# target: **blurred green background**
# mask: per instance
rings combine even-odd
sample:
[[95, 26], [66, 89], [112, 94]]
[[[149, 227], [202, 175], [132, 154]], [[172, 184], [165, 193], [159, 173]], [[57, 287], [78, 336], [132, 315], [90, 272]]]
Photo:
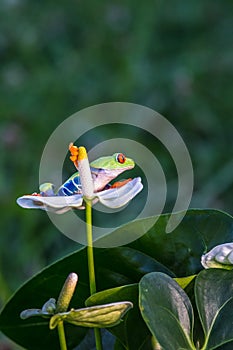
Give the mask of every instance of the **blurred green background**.
[[[52, 132], [64, 119], [81, 109], [96, 104], [114, 101], [131, 102], [148, 106], [165, 116], [177, 129], [183, 138], [191, 154], [195, 176], [195, 190], [191, 207], [213, 207], [222, 209], [232, 214], [233, 170], [232, 114], [233, 110], [233, 2], [228, 0], [152, 1], [127, 0], [123, 1], [64, 1], [2, 0], [0, 12], [0, 75], [1, 79], [0, 90], [0, 137], [1, 141], [0, 174], [1, 233], [0, 238], [0, 307], [21, 283], [52, 261], [75, 248], [76, 244], [64, 236], [53, 226], [43, 211], [25, 211], [16, 205], [15, 200], [20, 195], [37, 190], [39, 162], [45, 143]], [[176, 186], [176, 171], [172, 166], [170, 175], [171, 193]], [[171, 170], [165, 155], [166, 173]], [[0, 349], [8, 349], [3, 340]]]

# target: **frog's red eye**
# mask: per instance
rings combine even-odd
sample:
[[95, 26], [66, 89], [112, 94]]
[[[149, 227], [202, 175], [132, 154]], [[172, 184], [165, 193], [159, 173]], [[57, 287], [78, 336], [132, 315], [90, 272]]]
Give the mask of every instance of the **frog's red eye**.
[[123, 164], [126, 160], [126, 158], [124, 154], [120, 153], [118, 153], [116, 157], [116, 159], [119, 163]]

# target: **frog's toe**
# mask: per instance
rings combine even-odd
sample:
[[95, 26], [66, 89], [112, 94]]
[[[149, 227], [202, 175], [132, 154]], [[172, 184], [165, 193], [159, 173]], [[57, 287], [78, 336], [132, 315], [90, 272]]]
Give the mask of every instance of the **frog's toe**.
[[76, 162], [78, 161], [78, 157], [79, 151], [78, 147], [73, 145], [73, 143], [70, 143], [69, 148], [69, 150], [71, 154], [70, 158], [72, 162]]
[[74, 155], [72, 155], [71, 157], [70, 155], [70, 159], [72, 162], [76, 162], [78, 160], [78, 156]]
[[77, 146], [73, 145], [73, 143], [70, 143], [69, 146], [69, 150], [72, 156], [73, 155], [78, 155], [79, 151]]

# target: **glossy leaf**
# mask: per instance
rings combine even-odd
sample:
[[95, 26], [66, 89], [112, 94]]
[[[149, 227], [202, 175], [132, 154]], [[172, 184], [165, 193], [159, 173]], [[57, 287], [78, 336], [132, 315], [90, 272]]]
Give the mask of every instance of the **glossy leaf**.
[[130, 244], [130, 246], [154, 258], [171, 270], [179, 277], [189, 276], [198, 272], [203, 268], [200, 261], [202, 254], [208, 251], [215, 246], [221, 243], [233, 241], [233, 217], [218, 210], [200, 210], [192, 209], [187, 212], [180, 225], [172, 232], [167, 234], [165, 231], [168, 215], [161, 216], [154, 226], [143, 236]]
[[[118, 285], [129, 284], [137, 282], [146, 274], [153, 271], [158, 271], [163, 272], [173, 277], [175, 277], [174, 273], [165, 266], [159, 262], [154, 258], [146, 254], [132, 248], [128, 247], [117, 247], [119, 248], [107, 249], [102, 251], [103, 256], [101, 258], [105, 257], [105, 261], [109, 261], [109, 264], [103, 264], [103, 262], [99, 260], [97, 255], [96, 266], [98, 275], [102, 277], [101, 280], [101, 289], [104, 287], [109, 288], [109, 285], [115, 286]], [[96, 252], [100, 252], [99, 248]]]
[[162, 273], [150, 273], [143, 277], [139, 284], [139, 304], [143, 318], [148, 326], [153, 335], [158, 341], [162, 348], [172, 350], [176, 350], [180, 348], [189, 349], [194, 349], [192, 342], [193, 314], [192, 306], [187, 295], [179, 285], [170, 277]]
[[233, 322], [233, 316], [232, 312], [233, 306], [233, 271], [230, 271], [218, 269], [209, 269], [201, 272], [197, 277], [195, 285], [195, 289], [196, 301], [200, 317], [206, 337], [205, 349], [214, 349], [223, 344], [228, 342], [233, 341], [233, 330], [232, 326]]
[[114, 345], [114, 350], [125, 350], [125, 348], [122, 344], [117, 338]]

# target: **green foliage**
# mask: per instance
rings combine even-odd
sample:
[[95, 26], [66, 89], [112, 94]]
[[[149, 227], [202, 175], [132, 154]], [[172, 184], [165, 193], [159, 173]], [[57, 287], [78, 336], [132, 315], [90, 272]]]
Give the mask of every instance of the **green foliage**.
[[[192, 157], [195, 176], [195, 189], [192, 207], [215, 207], [232, 212], [232, 147], [233, 111], [232, 44], [231, 39], [233, 4], [230, 0], [175, 1], [169, 6], [164, 2], [131, 0], [110, 2], [91, 0], [87, 2], [67, 1], [3, 0], [0, 16], [1, 27], [0, 44], [1, 63], [0, 68], [1, 88], [0, 132], [1, 142], [0, 165], [0, 204], [1, 208], [0, 237], [0, 304], [24, 281], [60, 256], [76, 249], [73, 243], [61, 235], [42, 212], [34, 212], [29, 214], [16, 206], [15, 200], [19, 195], [37, 190], [40, 158], [46, 141], [56, 127], [71, 114], [87, 106], [110, 101], [122, 101], [138, 103], [153, 108], [168, 118], [182, 135]], [[168, 196], [165, 211], [169, 212], [174, 202], [177, 188], [175, 167], [164, 149], [146, 136], [138, 140], [152, 150], [161, 162], [168, 181]], [[103, 128], [87, 135], [84, 144], [88, 147], [110, 137], [118, 137], [125, 131], [114, 126], [108, 129]], [[70, 167], [64, 170], [64, 177], [72, 174]], [[137, 142], [137, 133], [132, 135]]]
[[[142, 278], [139, 284], [139, 299], [141, 312], [144, 319], [150, 330], [161, 346], [165, 349], [185, 349], [196, 350], [195, 344], [200, 344], [199, 339], [194, 339], [192, 334], [194, 317], [192, 305], [187, 295], [179, 285], [170, 277], [162, 273], [155, 272], [148, 274]], [[204, 343], [201, 347], [202, 350], [225, 349], [224, 344], [232, 346], [233, 336], [232, 324], [233, 320], [232, 310], [233, 300], [233, 281], [232, 283], [233, 272], [219, 269], [202, 270], [198, 275], [195, 282], [195, 295], [197, 307], [204, 331], [205, 337]]]
[[[70, 307], [76, 309], [93, 306], [123, 301], [132, 302], [134, 307], [126, 315], [123, 322], [116, 326], [108, 329], [119, 339], [116, 348], [122, 346], [126, 349], [131, 350], [140, 349], [151, 350], [151, 336], [149, 329], [161, 341], [156, 332], [159, 323], [162, 328], [163, 323], [158, 321], [155, 316], [148, 318], [148, 310], [156, 309], [155, 314], [163, 316], [163, 308], [157, 310], [159, 306], [158, 300], [166, 306], [166, 316], [167, 328], [176, 326], [176, 332], [170, 332], [176, 337], [180, 337], [182, 344], [189, 344], [187, 333], [191, 338], [193, 318], [190, 303], [184, 291], [172, 278], [176, 277], [189, 277], [184, 280], [177, 278], [178, 282], [187, 284], [186, 288], [194, 310], [194, 322], [199, 318], [195, 308], [194, 295], [196, 294], [197, 305], [201, 320], [204, 326], [205, 335], [209, 332], [213, 314], [209, 316], [206, 310], [213, 301], [216, 305], [217, 311], [223, 306], [212, 327], [206, 349], [210, 349], [216, 342], [218, 326], [220, 321], [226, 326], [229, 310], [231, 306], [230, 293], [232, 293], [231, 278], [232, 271], [213, 270], [201, 272], [196, 279], [195, 294], [192, 282], [193, 274], [198, 274], [202, 268], [200, 261], [203, 254], [217, 244], [232, 241], [233, 237], [232, 222], [232, 217], [222, 212], [215, 210], [189, 210], [180, 225], [171, 234], [164, 233], [169, 214], [162, 215], [148, 232], [128, 246], [108, 249], [95, 249], [95, 259], [97, 279], [97, 287], [100, 292], [89, 297], [88, 274], [86, 264], [86, 248], [81, 247], [74, 253], [56, 262], [40, 272], [19, 289], [4, 307], [0, 316], [0, 328], [9, 337], [29, 349], [57, 349], [58, 345], [55, 331], [49, 331], [49, 320], [36, 317], [32, 319], [21, 320], [19, 316], [22, 310], [35, 307], [40, 307], [50, 298], [57, 298], [63, 283], [68, 274], [72, 271], [79, 275], [79, 282], [72, 299]], [[65, 324], [65, 329], [67, 336], [69, 349], [80, 343], [87, 333], [86, 328]], [[134, 232], [136, 226], [140, 227], [151, 221], [151, 218], [135, 221], [123, 226], [111, 234]], [[142, 315], [150, 327], [147, 328], [141, 316], [138, 304], [138, 285], [140, 281], [141, 304], [144, 308]], [[146, 294], [146, 288], [145, 283], [158, 289], [157, 293]], [[229, 341], [231, 334], [230, 328], [228, 332], [224, 332], [222, 342]], [[195, 342], [202, 342], [201, 334], [195, 336]], [[146, 306], [147, 297], [154, 307]], [[153, 294], [157, 294], [159, 298], [151, 301]], [[218, 303], [213, 299], [215, 292]], [[187, 312], [182, 314], [184, 307]], [[174, 299], [174, 293], [179, 296]]]
[[198, 276], [196, 281], [195, 288], [196, 301], [198, 310], [206, 338], [205, 349], [214, 349], [223, 344], [233, 341], [233, 329], [232, 331], [233, 316], [231, 311], [233, 303], [233, 271], [226, 271], [218, 269], [203, 270]]

